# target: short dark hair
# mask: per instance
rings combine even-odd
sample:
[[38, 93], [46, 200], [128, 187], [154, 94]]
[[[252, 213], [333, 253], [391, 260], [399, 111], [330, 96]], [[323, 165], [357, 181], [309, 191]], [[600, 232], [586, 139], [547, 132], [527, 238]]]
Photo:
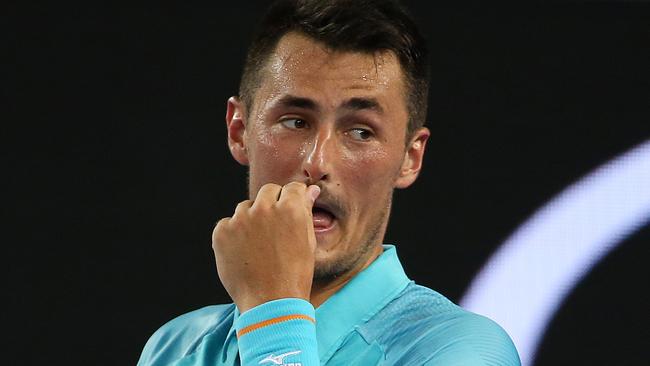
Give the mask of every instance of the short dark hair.
[[428, 53], [425, 41], [414, 22], [403, 6], [396, 1], [388, 0], [278, 0], [271, 5], [261, 23], [257, 33], [249, 47], [240, 84], [239, 94], [248, 109], [252, 106], [256, 88], [260, 85], [263, 71], [270, 56], [280, 39], [289, 32], [298, 32], [324, 44], [333, 51], [349, 51], [373, 54], [384, 51], [392, 51], [399, 59], [407, 90], [406, 100], [409, 116], [406, 134], [408, 140], [418, 128], [423, 126], [426, 118], [429, 81]]

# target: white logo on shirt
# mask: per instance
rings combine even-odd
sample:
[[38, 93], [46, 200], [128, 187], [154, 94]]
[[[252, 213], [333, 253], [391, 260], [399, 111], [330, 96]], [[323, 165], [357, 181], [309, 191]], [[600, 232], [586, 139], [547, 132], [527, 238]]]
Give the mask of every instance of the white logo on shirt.
[[302, 366], [302, 364], [300, 363], [296, 363], [284, 364], [284, 358], [288, 356], [300, 354], [302, 352], [299, 350], [295, 351], [288, 352], [277, 356], [275, 356], [272, 354], [268, 356], [259, 362], [259, 364], [270, 362], [275, 365], [294, 366]]

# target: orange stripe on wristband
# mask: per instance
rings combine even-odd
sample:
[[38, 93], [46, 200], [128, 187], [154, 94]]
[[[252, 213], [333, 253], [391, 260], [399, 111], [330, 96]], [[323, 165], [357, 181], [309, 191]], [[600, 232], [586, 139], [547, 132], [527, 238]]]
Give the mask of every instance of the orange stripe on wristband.
[[270, 325], [275, 324], [286, 321], [299, 319], [306, 320], [311, 321], [309, 322], [315, 323], [315, 319], [312, 318], [306, 315], [298, 314], [293, 315], [288, 315], [270, 319], [242, 328], [237, 334], [237, 337], [240, 337], [248, 333], [253, 331]]

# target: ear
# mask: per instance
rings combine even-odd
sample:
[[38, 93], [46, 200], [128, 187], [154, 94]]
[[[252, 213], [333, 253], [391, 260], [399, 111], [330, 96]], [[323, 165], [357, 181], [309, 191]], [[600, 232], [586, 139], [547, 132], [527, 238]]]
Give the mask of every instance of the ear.
[[228, 136], [228, 145], [233, 158], [239, 163], [246, 166], [249, 164], [246, 145], [246, 126], [244, 104], [236, 97], [230, 97], [227, 102], [226, 120]]
[[405, 155], [397, 178], [395, 184], [395, 188], [406, 188], [412, 184], [417, 178], [421, 169], [425, 149], [427, 141], [430, 135], [430, 131], [426, 127], [422, 127], [415, 132], [411, 138], [405, 152]]

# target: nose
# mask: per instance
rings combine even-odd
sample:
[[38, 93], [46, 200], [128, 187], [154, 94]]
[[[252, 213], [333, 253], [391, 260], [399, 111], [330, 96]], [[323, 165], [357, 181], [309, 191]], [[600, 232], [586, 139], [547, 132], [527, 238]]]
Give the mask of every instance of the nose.
[[324, 129], [317, 132], [309, 143], [303, 162], [303, 173], [309, 182], [314, 183], [331, 179], [331, 173], [332, 162], [335, 157], [336, 151], [336, 142], [332, 132], [328, 130]]

